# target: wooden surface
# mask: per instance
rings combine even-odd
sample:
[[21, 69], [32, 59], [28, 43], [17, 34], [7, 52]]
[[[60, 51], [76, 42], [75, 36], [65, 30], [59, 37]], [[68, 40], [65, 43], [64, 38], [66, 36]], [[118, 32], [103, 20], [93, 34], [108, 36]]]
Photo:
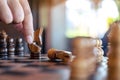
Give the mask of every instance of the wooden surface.
[[[13, 60], [0, 60], [0, 80], [69, 80], [70, 74], [70, 66], [62, 63], [63, 62], [54, 62], [48, 61], [50, 60], [46, 57], [45, 56], [40, 59], [42, 60], [35, 60], [29, 59], [29, 57], [27, 56], [25, 57], [17, 57]], [[107, 62], [106, 58], [104, 58], [102, 63], [100, 63], [95, 73], [93, 78], [91, 79], [94, 80], [104, 80], [106, 77], [107, 67], [106, 62]]]

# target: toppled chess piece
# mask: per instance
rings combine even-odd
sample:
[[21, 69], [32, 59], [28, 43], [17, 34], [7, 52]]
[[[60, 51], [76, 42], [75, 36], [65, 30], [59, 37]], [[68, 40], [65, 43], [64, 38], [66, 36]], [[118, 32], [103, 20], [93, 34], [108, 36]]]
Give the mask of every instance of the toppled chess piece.
[[55, 61], [56, 59], [60, 59], [64, 62], [67, 63], [72, 62], [72, 53], [68, 51], [60, 50], [55, 49], [51, 48], [53, 49], [49, 49], [47, 53], [49, 59]]
[[31, 59], [39, 59], [40, 57], [41, 52], [42, 40], [41, 35], [42, 37], [43, 28], [41, 27], [35, 31], [34, 34], [34, 40], [32, 44], [28, 44], [28, 46], [30, 50], [31, 53], [30, 56]]

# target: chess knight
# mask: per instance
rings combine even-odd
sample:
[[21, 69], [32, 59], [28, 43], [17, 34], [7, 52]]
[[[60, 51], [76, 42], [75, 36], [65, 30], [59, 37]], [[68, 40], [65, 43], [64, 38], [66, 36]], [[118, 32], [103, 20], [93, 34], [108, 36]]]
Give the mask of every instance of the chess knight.
[[30, 56], [32, 60], [33, 59], [39, 59], [41, 51], [42, 41], [41, 34], [42, 36], [43, 28], [41, 27], [35, 31], [34, 34], [34, 40], [32, 44], [28, 44], [29, 48], [31, 52]]

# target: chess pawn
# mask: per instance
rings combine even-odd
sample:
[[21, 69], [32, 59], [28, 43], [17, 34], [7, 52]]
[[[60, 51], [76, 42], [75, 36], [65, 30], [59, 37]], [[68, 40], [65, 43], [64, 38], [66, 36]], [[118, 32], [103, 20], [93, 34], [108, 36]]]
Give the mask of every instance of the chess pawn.
[[0, 48], [0, 58], [3, 59], [8, 59], [7, 52], [7, 48]]
[[7, 59], [7, 42], [6, 41], [7, 35], [5, 31], [1, 31], [0, 34], [0, 58], [3, 59]]
[[24, 49], [23, 42], [22, 38], [17, 38], [16, 43], [15, 51], [15, 55], [22, 57], [24, 56]]
[[54, 60], [59, 59], [60, 59], [64, 62], [67, 63], [72, 62], [72, 53], [68, 51], [60, 50], [55, 49], [51, 48], [53, 49], [49, 49], [47, 54], [49, 59], [52, 60], [56, 61]]
[[6, 48], [7, 44], [6, 39], [2, 38], [0, 38], [0, 48]]
[[8, 38], [7, 41], [8, 45], [7, 43], [8, 53], [8, 57], [9, 59], [13, 59], [15, 55], [15, 48], [14, 39], [12, 38]]

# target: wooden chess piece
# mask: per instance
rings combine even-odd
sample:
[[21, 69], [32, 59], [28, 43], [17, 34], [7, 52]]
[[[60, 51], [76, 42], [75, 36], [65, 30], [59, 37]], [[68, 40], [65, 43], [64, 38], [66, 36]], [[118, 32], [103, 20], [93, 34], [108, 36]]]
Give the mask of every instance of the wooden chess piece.
[[60, 50], [55, 49], [51, 48], [53, 49], [49, 49], [47, 53], [49, 59], [55, 61], [57, 59], [59, 59], [66, 63], [68, 63], [72, 62], [72, 53], [68, 51]]
[[15, 48], [14, 39], [12, 38], [8, 38], [7, 41], [7, 45], [8, 53], [7, 51], [8, 55], [9, 60], [10, 59], [14, 59], [15, 55]]
[[[75, 37], [77, 38], [73, 39], [72, 44], [72, 51], [73, 55], [77, 56], [75, 55], [85, 53], [85, 51], [89, 50], [94, 54], [95, 54], [98, 60], [96, 61], [101, 62], [102, 61], [104, 52], [102, 49], [102, 40], [98, 39], [98, 38], [84, 37]], [[84, 54], [82, 55], [86, 55], [88, 54]]]
[[3, 59], [8, 59], [7, 54], [7, 45], [6, 38], [7, 40], [7, 35], [5, 31], [1, 31], [0, 34], [0, 58]]
[[34, 40], [32, 44], [28, 44], [31, 54], [30, 52], [30, 58], [33, 59], [38, 59], [42, 56], [40, 56], [41, 52], [42, 40], [41, 35], [42, 37], [43, 28], [41, 27], [35, 31], [34, 34]]
[[25, 55], [24, 52], [23, 39], [21, 38], [17, 38], [16, 41], [15, 54], [16, 55], [20, 57], [23, 57]]
[[[72, 62], [70, 67], [71, 69], [70, 76], [70, 80], [89, 80], [90, 76], [93, 75], [94, 71], [95, 73], [96, 67], [96, 63], [97, 63], [95, 55], [88, 50], [89, 51], [84, 51], [84, 52], [85, 53], [78, 54]], [[87, 55], [80, 55], [82, 54], [86, 54], [85, 52], [87, 52], [87, 54]]]
[[119, 77], [120, 71], [120, 35], [119, 37], [120, 31], [120, 21], [118, 21], [114, 22], [111, 26], [110, 33], [109, 31], [108, 38], [109, 43], [108, 56], [108, 74], [107, 79], [110, 80], [120, 80], [120, 75]]

